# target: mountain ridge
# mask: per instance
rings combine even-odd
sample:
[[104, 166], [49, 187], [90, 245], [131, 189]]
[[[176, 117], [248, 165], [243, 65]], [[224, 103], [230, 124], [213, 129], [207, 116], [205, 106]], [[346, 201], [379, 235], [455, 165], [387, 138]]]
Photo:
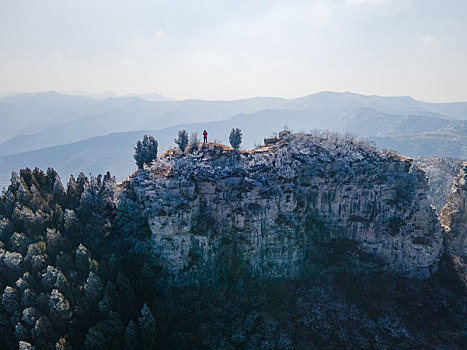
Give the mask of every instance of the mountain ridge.
[[[38, 150], [8, 156], [0, 157], [1, 168], [12, 170], [28, 166], [46, 168], [51, 165], [63, 174], [75, 173], [81, 169], [95, 173], [103, 173], [109, 170], [121, 179], [134, 168], [131, 149], [144, 134], [151, 134], [158, 139], [160, 149], [164, 150], [171, 146], [178, 129], [186, 129], [191, 132], [200, 132], [206, 128], [209, 132], [209, 138], [226, 143], [231, 128], [238, 127], [242, 129], [244, 136], [244, 147], [251, 148], [256, 144], [261, 144], [264, 137], [270, 136], [274, 132], [282, 129], [285, 120], [289, 119], [288, 126], [296, 130], [309, 130], [327, 122], [330, 130], [360, 132], [360, 136], [370, 138], [383, 148], [390, 148], [408, 156], [449, 156], [461, 159], [467, 159], [467, 139], [464, 126], [467, 122], [454, 120], [445, 121], [433, 117], [401, 116], [394, 116], [371, 110], [365, 109], [363, 114], [355, 114], [351, 119], [349, 112], [345, 118], [353, 123], [330, 123], [326, 121], [327, 116], [319, 112], [304, 110], [262, 110], [250, 115], [239, 115], [231, 119], [222, 121], [178, 125], [158, 130], [144, 130], [114, 133], [59, 146], [53, 146]], [[392, 132], [384, 135], [377, 135], [374, 131], [383, 130]], [[8, 175], [3, 173], [3, 179], [0, 183], [6, 184]], [[74, 160], [81, 159], [82, 163], [69, 166]], [[397, 135], [399, 129], [404, 129], [407, 134]], [[453, 129], [443, 129], [447, 125], [452, 125]], [[314, 114], [319, 120], [310, 119]], [[424, 133], [424, 129], [433, 131]], [[103, 155], [96, 157], [96, 153]], [[113, 159], [115, 163], [108, 163]], [[86, 155], [79, 156], [87, 151]]]

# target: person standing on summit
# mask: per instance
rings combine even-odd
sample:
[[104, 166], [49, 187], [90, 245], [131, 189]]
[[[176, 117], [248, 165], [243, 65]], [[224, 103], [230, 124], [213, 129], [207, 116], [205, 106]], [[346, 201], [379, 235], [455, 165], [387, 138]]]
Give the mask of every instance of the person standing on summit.
[[207, 143], [207, 138], [208, 134], [206, 130], [204, 130], [203, 133], [203, 139], [204, 141], [202, 142]]

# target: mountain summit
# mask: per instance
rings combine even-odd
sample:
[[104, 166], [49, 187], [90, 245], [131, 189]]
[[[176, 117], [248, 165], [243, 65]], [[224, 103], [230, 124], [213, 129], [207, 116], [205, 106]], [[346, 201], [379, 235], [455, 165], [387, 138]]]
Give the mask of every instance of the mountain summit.
[[131, 198], [137, 197], [137, 205], [144, 208], [152, 234], [151, 243], [154, 255], [165, 272], [164, 278], [175, 284], [203, 283], [221, 279], [227, 271], [235, 268], [235, 278], [279, 279], [295, 279], [312, 271], [333, 269], [337, 271], [354, 270], [361, 274], [388, 272], [412, 277], [427, 278], [437, 271], [443, 248], [442, 230], [435, 212], [426, 196], [427, 184], [424, 174], [410, 159], [380, 151], [364, 141], [351, 138], [337, 138], [330, 135], [293, 134], [284, 136], [275, 144], [240, 153], [218, 145], [203, 146], [200, 150], [187, 154], [168, 152], [163, 155], [147, 170], [138, 172], [123, 183], [124, 193]]

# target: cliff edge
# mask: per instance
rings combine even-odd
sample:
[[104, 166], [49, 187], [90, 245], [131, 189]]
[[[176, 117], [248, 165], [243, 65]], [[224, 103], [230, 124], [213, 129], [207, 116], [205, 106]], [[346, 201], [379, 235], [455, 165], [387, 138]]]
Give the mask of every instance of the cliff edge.
[[426, 196], [427, 182], [424, 173], [407, 158], [377, 149], [364, 141], [349, 138], [321, 137], [304, 134], [286, 135], [275, 144], [248, 151], [237, 152], [225, 146], [209, 144], [191, 153], [183, 154], [174, 150], [164, 153], [149, 167], [132, 175], [123, 185], [124, 190], [136, 196], [139, 207], [145, 213], [151, 232], [151, 254], [164, 271], [163, 276], [166, 283], [172, 285], [192, 284], [222, 280], [241, 282], [248, 278], [261, 279], [293, 279], [309, 273], [314, 274], [329, 271], [357, 271], [361, 273], [392, 273], [410, 277], [427, 278], [438, 269], [438, 263], [443, 252], [442, 230], [435, 212]]
[[467, 286], [467, 162], [463, 162], [459, 173], [454, 180], [452, 188], [447, 201], [441, 212], [440, 218], [446, 232], [446, 251], [452, 258], [455, 266], [460, 274], [465, 285]]

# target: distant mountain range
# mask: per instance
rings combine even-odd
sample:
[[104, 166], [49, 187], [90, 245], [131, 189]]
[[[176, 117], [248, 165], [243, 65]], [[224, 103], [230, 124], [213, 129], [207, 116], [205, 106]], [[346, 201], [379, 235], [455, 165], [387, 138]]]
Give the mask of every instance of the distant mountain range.
[[160, 129], [179, 124], [227, 119], [240, 113], [252, 113], [267, 108], [276, 108], [284, 100], [276, 98], [256, 98], [232, 101], [204, 101], [196, 100], [174, 101], [147, 101], [138, 97], [108, 98], [104, 100], [97, 100], [76, 96], [67, 96], [52, 92], [47, 93], [12, 96], [0, 100], [0, 119], [8, 122], [2, 131], [6, 134], [0, 134], [0, 156], [12, 154], [57, 145], [65, 144], [96, 136], [106, 135], [113, 132], [132, 131], [144, 129]]
[[[174, 99], [167, 97], [155, 92], [150, 92], [141, 94], [131, 93], [133, 94], [119, 95], [112, 91], [106, 91], [99, 93], [93, 93], [82, 91], [73, 91], [71, 92], [59, 93], [64, 95], [79, 96], [86, 97], [99, 100], [110, 98], [134, 97], [138, 97], [145, 100], [152, 101], [176, 101]], [[17, 95], [32, 95], [36, 93], [27, 93], [9, 92], [0, 93], [0, 98], [5, 97]], [[50, 93], [56, 93], [58, 92], [52, 91], [47, 92]], [[43, 94], [42, 92], [38, 94]]]
[[142, 94], [136, 94], [118, 95], [112, 91], [108, 91], [100, 93], [91, 93], [79, 91], [74, 91], [67, 94], [73, 95], [82, 96], [98, 99], [116, 98], [129, 97], [137, 97], [145, 100], [152, 101], [175, 101], [175, 99], [169, 98], [160, 94], [155, 92], [151, 92]]
[[152, 134], [158, 139], [160, 152], [172, 146], [177, 130], [182, 128], [200, 133], [204, 128], [208, 130], [210, 139], [228, 143], [228, 135], [231, 127], [240, 127], [243, 133], [243, 148], [250, 148], [262, 142], [263, 138], [281, 130], [286, 125], [294, 130], [326, 129], [341, 132], [351, 132], [374, 141], [382, 148], [390, 148], [409, 156], [448, 156], [467, 160], [467, 103], [426, 103], [407, 97], [389, 97], [369, 96], [347, 93], [323, 92], [292, 100], [264, 97], [230, 101], [207, 101], [195, 100], [173, 101], [149, 101], [139, 97], [111, 97], [102, 99], [49, 92], [32, 94], [20, 94], [0, 97], [0, 120], [3, 126], [0, 131], [0, 187], [7, 182], [11, 171], [28, 166], [46, 168], [53, 165], [63, 177], [81, 172], [97, 174], [110, 170], [120, 181], [135, 169], [132, 157], [134, 144], [145, 134]]

